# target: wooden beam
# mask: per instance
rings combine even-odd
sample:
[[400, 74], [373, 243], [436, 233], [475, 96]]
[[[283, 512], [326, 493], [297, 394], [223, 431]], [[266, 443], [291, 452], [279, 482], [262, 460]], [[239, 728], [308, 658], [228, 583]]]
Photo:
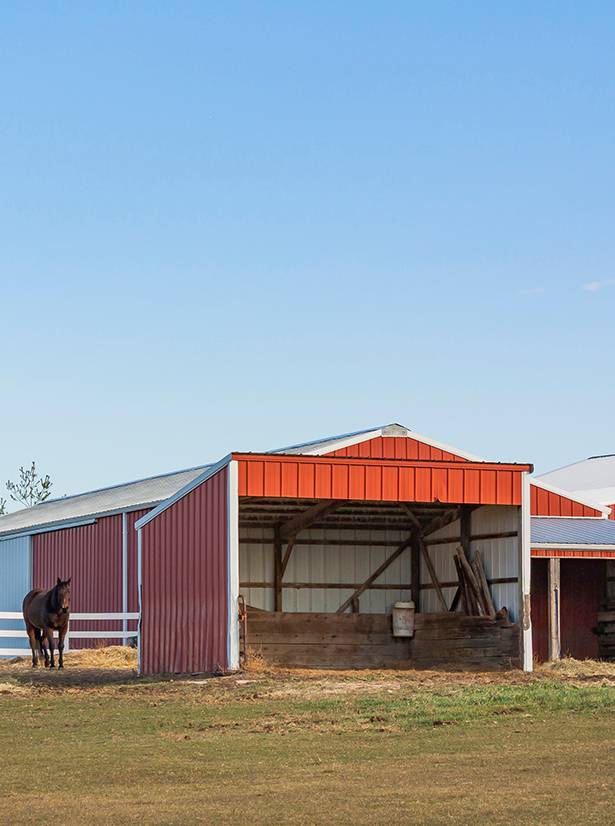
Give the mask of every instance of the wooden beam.
[[548, 597], [549, 619], [549, 633], [548, 656], [550, 661], [560, 660], [561, 654], [560, 623], [560, 558], [552, 558], [548, 560]]
[[281, 562], [281, 578], [283, 579], [289, 560], [295, 545], [295, 540], [291, 538], [288, 542], [283, 558]]
[[354, 599], [358, 598], [390, 565], [397, 558], [411, 545], [412, 537], [407, 538], [395, 551], [366, 579], [364, 583], [351, 594], [338, 609], [336, 613], [340, 614], [344, 612], [347, 608], [351, 606]]
[[305, 529], [320, 518], [336, 509], [342, 503], [334, 500], [322, 500], [305, 510], [297, 514], [279, 527], [279, 532], [280, 538], [284, 541], [291, 537], [295, 537], [300, 531]]
[[428, 550], [420, 536], [418, 542], [421, 554], [425, 562], [434, 586], [443, 611], [448, 612], [448, 606], [444, 597], [432, 562], [430, 558]]
[[421, 535], [423, 539], [455, 521], [459, 518], [459, 508], [454, 508], [448, 510], [434, 518], [422, 531]]
[[279, 528], [277, 525], [274, 531], [274, 609], [277, 613], [282, 611], [282, 541], [279, 532]]
[[421, 552], [417, 536], [411, 546], [411, 598], [415, 605], [415, 612], [420, 612], [421, 571]]

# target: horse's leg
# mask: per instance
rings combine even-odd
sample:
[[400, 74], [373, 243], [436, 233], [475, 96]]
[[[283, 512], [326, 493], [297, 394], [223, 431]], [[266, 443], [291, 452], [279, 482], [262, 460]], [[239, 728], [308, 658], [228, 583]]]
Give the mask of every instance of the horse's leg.
[[37, 637], [40, 653], [44, 661], [45, 668], [48, 666], [48, 656], [44, 644], [44, 631], [40, 629], [34, 629]]
[[32, 655], [32, 667], [37, 667], [38, 660], [37, 651], [37, 646], [38, 642], [36, 636], [36, 632], [33, 626], [29, 624], [27, 626], [27, 632], [31, 649]]
[[59, 629], [58, 635], [58, 650], [59, 654], [58, 661], [58, 668], [63, 668], [64, 666], [63, 656], [64, 646], [64, 639], [68, 629], [68, 623]]
[[51, 669], [55, 668], [54, 657], [54, 647], [53, 628], [47, 628], [46, 633], [49, 649], [49, 654], [50, 658], [49, 667]]

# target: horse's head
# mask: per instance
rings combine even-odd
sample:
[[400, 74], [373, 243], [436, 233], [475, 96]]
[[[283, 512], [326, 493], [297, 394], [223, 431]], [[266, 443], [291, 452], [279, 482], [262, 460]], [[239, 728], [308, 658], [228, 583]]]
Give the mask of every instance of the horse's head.
[[55, 587], [56, 593], [56, 604], [60, 613], [68, 613], [70, 610], [71, 586], [71, 577], [64, 581], [59, 576]]

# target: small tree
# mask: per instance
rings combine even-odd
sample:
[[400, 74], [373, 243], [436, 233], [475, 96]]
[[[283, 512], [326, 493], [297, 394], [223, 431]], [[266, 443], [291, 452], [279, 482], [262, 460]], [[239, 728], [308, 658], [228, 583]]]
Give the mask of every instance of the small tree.
[[37, 474], [35, 461], [32, 461], [31, 467], [25, 470], [23, 466], [19, 468], [19, 479], [17, 482], [7, 481], [6, 486], [12, 500], [21, 504], [27, 508], [45, 501], [50, 496], [52, 483], [48, 474], [42, 477]]

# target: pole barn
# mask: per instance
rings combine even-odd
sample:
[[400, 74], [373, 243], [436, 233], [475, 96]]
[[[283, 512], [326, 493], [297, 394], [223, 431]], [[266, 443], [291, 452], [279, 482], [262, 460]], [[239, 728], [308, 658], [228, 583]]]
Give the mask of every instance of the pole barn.
[[[520, 665], [530, 671], [532, 664], [531, 625], [529, 611], [530, 563], [530, 464], [484, 462], [394, 425], [301, 445], [266, 454], [231, 453], [137, 522], [141, 597], [140, 669], [142, 673], [223, 671], [238, 668], [241, 644], [277, 663], [328, 667], [427, 666], [503, 668]], [[468, 560], [480, 552], [497, 616], [469, 616], [459, 610], [455, 555], [459, 548]], [[394, 637], [390, 616], [398, 602], [415, 605], [414, 634], [410, 637]], [[240, 639], [239, 597], [247, 603], [244, 639]]]

